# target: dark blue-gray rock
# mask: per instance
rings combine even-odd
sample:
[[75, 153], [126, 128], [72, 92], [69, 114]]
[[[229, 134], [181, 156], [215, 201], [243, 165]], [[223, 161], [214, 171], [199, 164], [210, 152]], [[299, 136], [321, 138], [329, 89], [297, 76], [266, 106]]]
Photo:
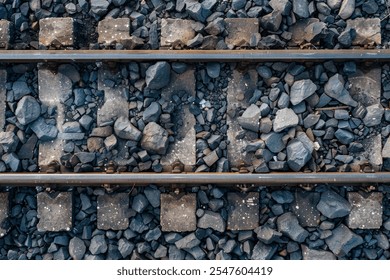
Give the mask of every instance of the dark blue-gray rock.
[[142, 134], [127, 118], [123, 117], [120, 117], [115, 121], [114, 126], [114, 130], [116, 135], [120, 138], [134, 141], [138, 141], [142, 138]]
[[307, 231], [302, 227], [300, 225], [297, 218], [293, 213], [289, 212], [286, 213], [278, 217], [277, 222], [277, 226], [279, 231], [293, 240], [299, 243], [300, 243], [304, 242], [307, 237], [309, 236], [309, 232]]
[[277, 11], [272, 11], [272, 12], [262, 17], [260, 21], [261, 26], [264, 30], [268, 30], [274, 32], [278, 31], [282, 21], [282, 16], [281, 12]]
[[80, 124], [78, 122], [72, 121], [74, 122], [65, 122], [63, 125], [63, 132], [66, 133], [77, 133], [82, 132]]
[[195, 233], [190, 233], [181, 239], [175, 242], [176, 247], [179, 249], [190, 249], [200, 244], [200, 240], [196, 237]]
[[345, 62], [343, 68], [344, 73], [349, 76], [356, 73], [357, 69], [356, 63], [352, 61], [347, 61], [349, 62]]
[[351, 206], [349, 202], [338, 194], [333, 191], [326, 191], [321, 194], [321, 198], [317, 206], [317, 209], [325, 216], [330, 219], [343, 217], [348, 215], [349, 214], [351, 210]]
[[[272, 77], [272, 73], [271, 69], [267, 66], [263, 65], [261, 65], [256, 68], [256, 69], [259, 75], [264, 79], [268, 79]], [[254, 90], [260, 93], [259, 95], [259, 99], [261, 95], [261, 91], [257, 90]]]
[[344, 104], [350, 106], [355, 107], [359, 104], [354, 100], [353, 100], [348, 91], [344, 87], [345, 82], [343, 77], [339, 74], [334, 74], [328, 81], [325, 85], [324, 90], [327, 95], [332, 98]]
[[271, 193], [272, 198], [278, 203], [281, 204], [292, 203], [294, 199], [294, 197], [292, 193], [288, 191], [285, 191], [281, 190], [279, 191], [275, 191]]
[[362, 10], [368, 14], [375, 14], [378, 10], [378, 5], [375, 0], [367, 0], [369, 1], [365, 1], [362, 6]]
[[282, 13], [282, 15], [286, 15], [284, 16], [290, 15], [291, 10], [292, 6], [291, 2], [288, 0], [272, 0], [270, 1], [269, 2], [270, 7], [271, 6], [274, 11], [278, 11]]
[[206, 64], [206, 67], [207, 73], [211, 78], [215, 78], [219, 77], [220, 73], [221, 66], [220, 63], [216, 62], [210, 62]]
[[273, 124], [273, 130], [276, 132], [280, 132], [288, 128], [297, 126], [299, 121], [298, 117], [292, 109], [288, 108], [283, 108], [285, 109], [277, 110], [275, 118]]
[[71, 257], [75, 260], [82, 260], [86, 251], [86, 247], [84, 242], [79, 238], [78, 237], [74, 237], [70, 240], [68, 250]]
[[76, 106], [80, 106], [84, 105], [85, 101], [85, 93], [83, 89], [79, 88], [80, 89], [76, 89], [73, 91], [74, 95], [74, 103]]
[[183, 73], [188, 69], [188, 65], [186, 63], [180, 62], [173, 62], [171, 65], [173, 71], [179, 74], [182, 74]]
[[23, 125], [26, 125], [34, 121], [40, 116], [41, 112], [41, 108], [39, 104], [34, 97], [30, 96], [24, 96], [18, 103], [15, 111], [15, 115], [20, 123]]
[[331, 251], [338, 257], [343, 257], [347, 255], [350, 251], [352, 249], [362, 244], [364, 239], [350, 230], [344, 224], [340, 224], [337, 228], [332, 231], [332, 235], [324, 240]]
[[285, 144], [284, 144], [282, 139], [284, 134], [280, 133], [270, 132], [272, 133], [265, 134], [261, 134], [261, 138], [265, 143], [266, 147], [273, 153], [278, 153], [284, 149], [285, 148]]
[[[187, 41], [187, 46], [192, 48], [195, 47], [196, 47], [202, 44], [204, 39], [203, 35], [199, 33], [192, 39]], [[173, 70], [176, 72], [174, 69]]]
[[91, 12], [92, 12], [98, 16], [102, 16], [106, 14], [107, 12], [108, 7], [110, 3], [111, 2], [109, 2], [105, 0], [91, 0]]
[[[224, 18], [219, 17], [209, 23], [208, 24], [204, 29], [208, 34], [216, 36], [223, 32], [225, 29], [225, 23], [223, 19]], [[210, 76], [210, 74], [208, 75], [213, 78], [215, 77]]]
[[158, 240], [162, 233], [161, 232], [160, 228], [158, 227], [155, 228], [149, 231], [145, 234], [145, 240], [149, 242], [151, 241]]
[[36, 135], [41, 141], [47, 141], [55, 139], [58, 133], [58, 130], [55, 125], [47, 124], [44, 118], [40, 117], [30, 125], [30, 127]]
[[225, 221], [219, 213], [214, 212], [207, 210], [206, 210], [204, 214], [198, 221], [197, 226], [200, 228], [206, 229], [210, 228], [217, 231], [222, 232], [226, 231], [225, 230], [226, 225]]
[[340, 34], [337, 39], [341, 46], [345, 48], [349, 48], [352, 44], [352, 43], [356, 36], [356, 31], [353, 29], [349, 28], [340, 33]]
[[20, 171], [20, 161], [16, 154], [14, 153], [6, 153], [8, 154], [4, 154], [1, 159], [2, 159], [7, 166], [14, 172]]
[[246, 0], [233, 0], [232, 3], [232, 9], [236, 11], [245, 7], [246, 3]]
[[151, 249], [151, 247], [150, 243], [146, 242], [140, 242], [136, 244], [137, 252], [140, 254], [149, 253]]
[[293, 11], [298, 17], [303, 18], [307, 18], [310, 16], [309, 9], [309, 4], [307, 0], [293, 0]]
[[162, 111], [161, 108], [160, 104], [157, 102], [152, 102], [145, 110], [143, 113], [143, 119], [145, 123], [154, 122], [158, 122], [159, 119]]
[[389, 240], [387, 236], [384, 233], [380, 232], [378, 234], [374, 235], [374, 237], [377, 241], [377, 246], [382, 249], [384, 250], [388, 250], [390, 247]]
[[145, 80], [148, 88], [153, 89], [160, 89], [168, 85], [170, 81], [170, 74], [171, 68], [168, 62], [158, 62], [151, 66], [147, 69], [146, 74]]
[[365, 126], [370, 127], [378, 125], [381, 123], [382, 117], [384, 113], [384, 108], [379, 104], [376, 104], [366, 107], [367, 112], [364, 118], [363, 119]]
[[298, 171], [310, 160], [311, 156], [311, 152], [307, 146], [303, 143], [296, 139], [294, 139], [289, 142], [286, 149], [287, 153], [287, 163], [290, 168], [294, 171]]
[[328, 0], [326, 1], [328, 6], [333, 10], [339, 9], [341, 6], [343, 0]]
[[160, 191], [159, 189], [155, 189], [151, 187], [147, 187], [144, 191], [144, 193], [150, 204], [155, 208], [159, 207], [160, 205]]
[[276, 252], [278, 247], [277, 245], [266, 245], [260, 241], [254, 246], [250, 260], [270, 260]]
[[1, 131], [0, 134], [0, 144], [4, 152], [8, 153], [15, 152], [19, 142], [19, 138], [13, 133], [15, 132], [7, 131], [5, 132]]
[[59, 245], [64, 246], [68, 246], [69, 242], [69, 240], [68, 236], [64, 235], [59, 235], [55, 236], [53, 243]]
[[343, 0], [342, 4], [339, 11], [338, 15], [344, 20], [348, 19], [353, 13], [355, 9], [355, 0]]
[[251, 104], [238, 119], [238, 123], [244, 128], [254, 132], [258, 132], [259, 128], [260, 113], [260, 109], [257, 105], [253, 104]]
[[283, 235], [279, 232], [271, 228], [267, 225], [263, 225], [255, 229], [254, 231], [257, 235], [257, 238], [261, 241], [266, 244], [271, 244], [271, 243], [276, 241], [277, 242], [282, 236]]
[[343, 144], [347, 145], [353, 142], [355, 137], [353, 133], [343, 129], [338, 129], [334, 134], [337, 139]]
[[296, 105], [303, 101], [310, 96], [317, 90], [317, 86], [309, 79], [295, 81], [290, 90], [290, 101], [292, 105]]
[[124, 238], [121, 238], [118, 242], [118, 249], [123, 258], [125, 258], [130, 255], [133, 251], [135, 247], [135, 245], [131, 242]]
[[312, 249], [308, 247], [305, 245], [301, 245], [302, 252], [302, 256], [303, 260], [336, 260], [336, 258], [334, 254], [330, 252], [322, 250], [318, 250]]
[[166, 154], [166, 153], [168, 146], [169, 141], [168, 136], [168, 132], [163, 128], [161, 126], [154, 122], [149, 122], [145, 127], [143, 131], [143, 135], [141, 141], [141, 147], [149, 152], [162, 155]]
[[93, 122], [93, 118], [91, 116], [87, 115], [84, 115], [78, 120], [81, 126], [87, 131], [89, 130]]
[[81, 163], [89, 163], [94, 161], [96, 156], [95, 153], [83, 152], [77, 152], [79, 153], [75, 153], [75, 157], [76, 155], [78, 159], [79, 159]]
[[201, 3], [195, 2], [187, 2], [186, 7], [186, 9], [191, 18], [195, 19], [196, 21], [205, 22], [206, 18], [211, 14], [211, 11], [204, 7]]
[[139, 213], [142, 213], [146, 208], [149, 204], [148, 200], [146, 198], [143, 194], [137, 194], [133, 199], [132, 205], [132, 209]]
[[17, 81], [13, 83], [12, 88], [15, 100], [18, 100], [24, 96], [31, 93], [31, 91], [27, 83], [23, 81]]
[[104, 253], [106, 252], [108, 248], [107, 243], [105, 239], [104, 235], [95, 235], [91, 240], [91, 242], [89, 246], [89, 251], [93, 254], [95, 255]]

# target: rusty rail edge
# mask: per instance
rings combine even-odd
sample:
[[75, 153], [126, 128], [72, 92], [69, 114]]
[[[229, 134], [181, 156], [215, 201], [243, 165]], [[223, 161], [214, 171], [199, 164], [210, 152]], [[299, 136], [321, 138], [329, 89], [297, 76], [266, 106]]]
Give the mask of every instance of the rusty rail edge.
[[53, 62], [57, 63], [66, 62], [103, 62], [107, 61], [114, 62], [145, 61], [157, 61], [161, 60], [172, 61], [201, 62], [213, 61], [228, 62], [256, 62], [279, 61], [322, 61], [326, 60], [343, 61], [351, 60], [363, 62], [369, 62], [390, 61], [390, 49], [373, 49], [329, 50], [311, 50], [288, 49], [284, 50], [0, 50], [0, 63], [36, 63]]
[[307, 184], [357, 185], [366, 184], [383, 184], [390, 183], [390, 172], [366, 173], [341, 173], [334, 172], [330, 173], [279, 173], [257, 174], [221, 173], [182, 173], [178, 174], [170, 173], [120, 173], [116, 174], [94, 173], [65, 173], [61, 174], [31, 173], [6, 173], [0, 174], [0, 185], [7, 186], [34, 186], [46, 184], [71, 185], [74, 186], [100, 186], [104, 184], [125, 185], [131, 186], [135, 185], [140, 186], [151, 184], [160, 185], [168, 185], [172, 184], [185, 185], [215, 184], [218, 185], [233, 185], [252, 184], [258, 186], [292, 185]]

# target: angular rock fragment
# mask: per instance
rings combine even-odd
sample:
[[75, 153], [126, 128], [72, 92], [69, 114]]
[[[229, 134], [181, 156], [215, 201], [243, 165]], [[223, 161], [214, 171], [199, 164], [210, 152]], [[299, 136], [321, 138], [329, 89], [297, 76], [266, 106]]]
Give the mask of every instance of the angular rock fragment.
[[367, 45], [380, 45], [382, 40], [381, 39], [381, 22], [379, 18], [358, 18], [347, 21], [347, 29], [355, 30], [355, 35], [352, 41], [352, 45], [358, 45], [362, 46]]
[[241, 117], [238, 117], [238, 123], [244, 128], [250, 130], [254, 132], [258, 132], [259, 128], [260, 112], [260, 108], [254, 104], [251, 104], [244, 112]]
[[317, 209], [325, 216], [330, 219], [343, 217], [348, 215], [349, 214], [351, 210], [351, 206], [347, 200], [346, 200], [338, 194], [333, 191], [326, 191], [321, 194], [321, 198], [317, 206]]
[[307, 79], [305, 80], [301, 80], [294, 82], [290, 90], [290, 101], [293, 105], [297, 105], [298, 104], [310, 96], [316, 91], [317, 87], [311, 80]]
[[311, 152], [307, 146], [305, 145], [300, 141], [296, 139], [293, 140], [288, 143], [287, 148], [287, 163], [290, 168], [295, 171], [298, 171], [310, 160], [311, 156]]
[[353, 13], [355, 9], [355, 0], [343, 0], [341, 7], [338, 14], [343, 20], [350, 18]]
[[4, 152], [8, 153], [15, 152], [19, 142], [19, 138], [12, 132], [11, 131], [7, 131], [5, 132], [0, 132], [0, 145], [2, 148]]
[[303, 228], [300, 226], [298, 220], [296, 216], [290, 212], [288, 212], [278, 217], [277, 222], [278, 230], [293, 240], [299, 243], [300, 243], [304, 242], [307, 237], [309, 236], [309, 232], [308, 232]]
[[339, 74], [334, 74], [328, 81], [325, 85], [324, 89], [326, 94], [330, 97], [346, 105], [350, 106], [355, 107], [358, 105], [356, 101], [352, 99], [347, 89], [344, 88], [344, 86], [345, 82], [343, 77]]
[[120, 117], [115, 121], [114, 126], [114, 130], [116, 135], [120, 138], [129, 140], [138, 141], [142, 138], [142, 134], [137, 128], [133, 126], [127, 118], [123, 117]]
[[383, 114], [384, 114], [384, 108], [379, 104], [376, 104], [366, 107], [367, 112], [364, 118], [363, 119], [365, 126], [370, 127], [378, 125], [381, 123]]
[[294, 127], [299, 124], [298, 123], [299, 121], [298, 117], [292, 109], [288, 108], [283, 108], [285, 109], [277, 110], [275, 118], [273, 124], [273, 130], [276, 132], [280, 132], [287, 128]]
[[225, 221], [219, 213], [214, 212], [207, 210], [206, 210], [204, 214], [198, 221], [197, 226], [204, 229], [210, 228], [217, 231], [222, 232], [226, 231], [225, 230], [226, 225]]
[[31, 128], [39, 139], [42, 141], [47, 141], [55, 139], [58, 133], [58, 130], [55, 125], [47, 124], [44, 118], [40, 117], [30, 125]]
[[358, 228], [361, 229], [379, 229], [382, 224], [382, 213], [383, 211], [382, 206], [383, 194], [378, 192], [374, 192], [367, 194], [361, 194], [357, 192], [348, 192], [348, 200], [352, 207], [352, 208], [347, 220], [347, 224], [349, 228], [354, 229]]
[[146, 150], [150, 152], [163, 155], [167, 153], [166, 152], [168, 147], [169, 140], [168, 139], [168, 132], [163, 128], [161, 126], [154, 122], [149, 122], [145, 127], [143, 131], [143, 135], [141, 141], [141, 147]]
[[148, 68], [146, 72], [146, 75], [145, 79], [147, 86], [151, 89], [160, 89], [168, 85], [170, 81], [170, 72], [171, 68], [168, 62], [158, 62]]
[[270, 260], [272, 257], [276, 252], [278, 248], [277, 245], [266, 245], [259, 241], [255, 246], [252, 251], [251, 260]]
[[340, 224], [337, 228], [332, 231], [332, 235], [324, 240], [331, 251], [338, 257], [343, 257], [347, 255], [350, 251], [352, 249], [362, 244], [363, 242], [363, 238], [349, 230], [344, 224]]
[[322, 250], [319, 250], [311, 249], [305, 245], [301, 245], [302, 253], [303, 260], [336, 260], [336, 259], [335, 255], [330, 252]]

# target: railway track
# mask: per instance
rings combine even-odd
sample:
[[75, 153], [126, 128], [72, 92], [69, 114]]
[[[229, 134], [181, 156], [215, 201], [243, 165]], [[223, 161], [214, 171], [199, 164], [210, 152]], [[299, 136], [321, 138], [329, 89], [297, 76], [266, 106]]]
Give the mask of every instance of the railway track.
[[[378, 17], [385, 9], [380, 4], [370, 18], [345, 16], [347, 7], [330, 8], [343, 20], [336, 30], [295, 11], [300, 21], [276, 23], [290, 13], [271, 4], [272, 12], [260, 20], [253, 18], [223, 19], [216, 15], [201, 28], [198, 23], [204, 21], [191, 5], [184, 6], [191, 19], [166, 19], [145, 27], [149, 35], [144, 35], [138, 18], [101, 19], [94, 31], [80, 29], [79, 20], [68, 18], [43, 18], [30, 33], [33, 39], [29, 44], [21, 42], [25, 33], [20, 26], [14, 31], [7, 21], [1, 21], [0, 45], [6, 49], [0, 51], [0, 141], [1, 152], [0, 171], [0, 257], [8, 259], [304, 259], [386, 259], [390, 257], [388, 196], [390, 146], [389, 135], [389, 71], [386, 27]], [[199, 9], [213, 8], [217, 1], [204, 1]], [[91, 2], [95, 20], [100, 20], [99, 13]], [[240, 10], [238, 1], [233, 1], [233, 11]], [[367, 7], [367, 2], [363, 8], [364, 13], [376, 7]], [[275, 32], [284, 27], [284, 33]]]

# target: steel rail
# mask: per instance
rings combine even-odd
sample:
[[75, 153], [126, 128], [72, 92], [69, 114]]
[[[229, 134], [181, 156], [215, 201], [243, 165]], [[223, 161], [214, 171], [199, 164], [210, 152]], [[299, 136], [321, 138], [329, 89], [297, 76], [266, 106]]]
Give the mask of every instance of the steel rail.
[[286, 49], [284, 50], [0, 50], [0, 63], [46, 63], [51, 62], [55, 63], [72, 62], [119, 62], [142, 61], [174, 61], [197, 62], [219, 61], [220, 62], [259, 62], [282, 61], [296, 61], [313, 62], [326, 60], [341, 61], [353, 60], [359, 62], [369, 62], [390, 61], [390, 49], [362, 49], [340, 50], [312, 50]]
[[276, 173], [260, 174], [218, 173], [181, 173], [177, 174], [173, 173], [119, 173], [115, 174], [95, 173], [64, 173], [60, 174], [32, 173], [0, 173], [0, 185], [33, 186], [47, 184], [51, 184], [81, 186], [100, 186], [104, 184], [139, 186], [151, 184], [162, 185], [178, 184], [183, 186], [188, 185], [213, 184], [220, 185], [236, 185], [251, 184], [259, 186], [291, 185], [308, 184], [352, 185], [390, 183], [390, 172], [366, 173], [357, 173], [349, 172], [343, 173], [332, 172], [328, 173]]

